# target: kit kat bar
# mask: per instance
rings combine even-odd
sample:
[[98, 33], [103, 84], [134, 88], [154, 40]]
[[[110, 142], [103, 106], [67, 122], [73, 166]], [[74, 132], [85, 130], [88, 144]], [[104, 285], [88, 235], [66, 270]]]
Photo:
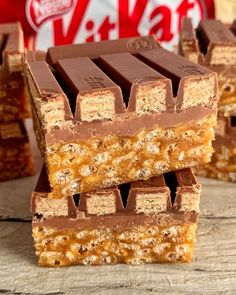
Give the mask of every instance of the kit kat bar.
[[174, 214], [180, 212], [199, 212], [199, 199], [201, 187], [197, 182], [190, 168], [174, 172], [164, 174], [158, 177], [155, 177], [148, 180], [132, 182], [129, 187], [127, 184], [99, 190], [78, 195], [63, 197], [65, 196], [58, 196], [51, 192], [46, 171], [44, 166], [40, 175], [36, 188], [32, 195], [31, 204], [31, 211], [40, 218], [49, 218], [61, 216], [73, 218], [79, 218], [83, 215], [99, 216], [103, 216], [107, 215], [114, 216], [122, 214], [127, 216], [131, 214], [160, 214], [158, 213]]
[[49, 64], [53, 66], [57, 63], [58, 60], [67, 58], [82, 57], [88, 57], [92, 59], [97, 59], [100, 55], [113, 53], [124, 52], [129, 52], [134, 54], [141, 51], [156, 48], [160, 46], [158, 42], [155, 40], [154, 36], [142, 36], [144, 37], [123, 38], [125, 39], [103, 41], [99, 42], [93, 42], [84, 44], [72, 45], [66, 45], [54, 47], [48, 49], [47, 57], [46, 59]]
[[23, 32], [20, 23], [17, 22], [15, 23], [0, 24], [0, 36], [1, 52], [3, 64], [3, 68], [6, 68], [9, 73], [22, 71], [23, 64], [22, 61], [22, 56], [24, 49], [24, 45]]
[[72, 95], [70, 95], [70, 104], [75, 107], [75, 118], [82, 122], [86, 122], [106, 120], [112, 120], [115, 115], [125, 111], [125, 107], [120, 87], [113, 82], [102, 70], [97, 67], [95, 63], [86, 57], [77, 57], [79, 58], [74, 58], [59, 60], [56, 66], [56, 71], [65, 86]]
[[175, 200], [173, 206], [176, 210], [187, 212], [193, 212], [191, 211], [199, 212], [199, 195], [201, 188], [202, 187], [198, 184], [196, 179], [191, 169], [183, 169], [175, 172], [177, 183], [176, 195]]
[[129, 53], [118, 53], [114, 54], [101, 55], [98, 61], [99, 67], [111, 77], [115, 82], [121, 86], [124, 99], [128, 107], [128, 111], [135, 111], [139, 115], [146, 114], [152, 112], [163, 112], [175, 109], [174, 106], [171, 81], [136, 58]]
[[73, 117], [69, 102], [66, 96], [52, 73], [47, 63], [43, 61], [33, 61], [29, 55], [28, 64], [28, 69], [31, 73], [31, 75], [28, 75], [29, 83], [34, 84], [37, 92], [32, 95], [38, 96], [34, 103], [37, 104], [41, 111], [42, 121], [45, 126], [50, 126], [59, 125], [63, 122], [60, 121], [71, 120]]
[[198, 43], [194, 30], [191, 19], [189, 18], [183, 18], [182, 20], [180, 36], [179, 48], [179, 52], [181, 55], [185, 57], [192, 62], [197, 63], [198, 63], [199, 55], [200, 54], [199, 50]]
[[66, 216], [74, 219], [77, 215], [77, 209], [74, 201], [73, 196], [63, 197], [57, 198], [55, 195], [51, 197], [51, 192], [47, 174], [45, 166], [44, 166], [41, 171], [36, 187], [31, 197], [31, 212], [39, 218], [48, 218], [54, 216]]
[[202, 105], [209, 108], [216, 108], [218, 99], [217, 94], [216, 74], [204, 67], [193, 63], [182, 57], [161, 48], [151, 50], [138, 53], [139, 58], [157, 71], [161, 72], [163, 75], [172, 80], [173, 90], [175, 96], [176, 94], [176, 107], [177, 111], [190, 108], [195, 106]]
[[183, 40], [191, 42], [195, 42], [196, 39], [194, 29], [192, 23], [191, 18], [183, 18], [182, 23], [182, 30], [181, 32]]
[[103, 190], [99, 190], [94, 192], [82, 193], [80, 196], [79, 211], [84, 212], [85, 212], [90, 215], [98, 215], [96, 216], [102, 215], [115, 214], [121, 212], [123, 212], [124, 209], [119, 188], [116, 186], [114, 187], [108, 188]]
[[232, 32], [228, 29], [226, 27], [220, 20], [202, 20], [199, 25], [197, 31], [198, 36], [199, 40], [199, 44], [201, 44], [201, 50], [205, 55], [205, 63], [209, 65], [220, 64], [235, 64], [236, 44], [236, 39]]
[[143, 213], [147, 214], [154, 213], [165, 212], [171, 208], [171, 204], [170, 189], [166, 185], [163, 175], [161, 176], [149, 179], [151, 180], [133, 182], [130, 189], [126, 208], [137, 213]]

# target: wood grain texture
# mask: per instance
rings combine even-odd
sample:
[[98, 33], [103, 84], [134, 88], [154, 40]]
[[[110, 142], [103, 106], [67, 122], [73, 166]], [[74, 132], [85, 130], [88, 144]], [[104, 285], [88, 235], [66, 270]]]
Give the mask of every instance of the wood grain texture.
[[[24, 179], [0, 183], [0, 213], [1, 217], [0, 226], [0, 294], [44, 294], [48, 295], [65, 294], [86, 294], [106, 295], [115, 294], [119, 295], [170, 294], [196, 294], [213, 295], [217, 294], [232, 295], [236, 294], [236, 185], [203, 178], [199, 178], [199, 182], [203, 184], [201, 203], [201, 216], [198, 229], [198, 239], [193, 262], [189, 264], [181, 264], [173, 265], [161, 264], [137, 266], [118, 265], [93, 267], [77, 266], [58, 269], [38, 267], [34, 251], [31, 235], [31, 225], [29, 221], [29, 202], [30, 194], [34, 187], [37, 176]], [[41, 161], [38, 152], [36, 152], [37, 171], [40, 171]]]

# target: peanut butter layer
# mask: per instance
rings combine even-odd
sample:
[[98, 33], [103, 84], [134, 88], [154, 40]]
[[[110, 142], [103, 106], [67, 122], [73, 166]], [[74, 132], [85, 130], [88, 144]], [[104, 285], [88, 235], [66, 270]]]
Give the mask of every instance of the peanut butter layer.
[[[209, 161], [212, 150], [211, 143], [215, 122], [218, 97], [216, 74], [204, 68], [187, 61], [180, 57], [157, 46], [150, 49], [149, 42], [143, 43], [143, 39], [132, 38], [118, 41], [123, 49], [114, 53], [109, 42], [96, 45], [93, 52], [89, 44], [86, 58], [84, 57], [86, 45], [76, 45], [76, 50], [70, 55], [66, 54], [64, 58], [55, 58], [50, 67], [43, 61], [34, 62], [30, 61], [26, 62], [26, 70], [31, 92], [31, 102], [39, 147], [46, 163], [50, 184], [55, 193], [66, 195], [94, 190], [159, 175], [165, 172], [191, 166]], [[183, 150], [185, 139], [181, 137], [183, 132], [195, 134], [190, 145]], [[134, 50], [126, 50], [133, 41], [138, 45], [140, 41], [142, 45]], [[164, 136], [165, 133], [176, 134], [171, 137]], [[149, 137], [149, 133], [157, 135]], [[97, 55], [97, 48], [101, 49]], [[52, 55], [49, 49], [48, 56]], [[201, 132], [202, 139], [198, 136]]]
[[191, 261], [193, 248], [195, 243], [195, 233], [199, 210], [200, 186], [190, 169], [179, 170], [145, 181], [140, 181], [120, 186], [65, 198], [52, 198], [44, 169], [41, 174], [32, 199], [31, 209], [35, 215], [33, 219], [33, 235], [36, 249], [36, 253], [39, 257], [39, 265], [44, 266], [64, 266], [76, 264], [114, 264], [119, 263], [138, 264], [158, 262], [184, 262]]

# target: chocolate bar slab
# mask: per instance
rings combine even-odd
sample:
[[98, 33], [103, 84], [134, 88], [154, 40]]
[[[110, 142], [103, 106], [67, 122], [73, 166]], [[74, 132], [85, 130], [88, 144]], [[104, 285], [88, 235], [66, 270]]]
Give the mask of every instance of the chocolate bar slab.
[[30, 113], [23, 74], [23, 64], [22, 59], [24, 50], [23, 37], [23, 32], [20, 23], [11, 23], [7, 24], [0, 24], [0, 61], [1, 65], [0, 72], [0, 123], [10, 122], [30, 117]]
[[[139, 53], [139, 57], [149, 65], [158, 71], [162, 72], [164, 75], [172, 80], [173, 90], [175, 95], [176, 105], [176, 109], [177, 111], [190, 108], [194, 106], [203, 105], [207, 107], [211, 107], [215, 105], [218, 98], [216, 95], [216, 88], [212, 87], [214, 84], [214, 78], [209, 70], [201, 66], [192, 63], [181, 57], [177, 58], [174, 54], [164, 49], [160, 48], [151, 51], [147, 51]], [[201, 77], [205, 77], [204, 81], [201, 81]], [[189, 89], [195, 89], [189, 93]], [[199, 95], [201, 92], [201, 99], [199, 99]]]
[[57, 72], [72, 94], [70, 98], [70, 103], [74, 114], [74, 107], [76, 104], [75, 119], [82, 122], [89, 122], [97, 120], [112, 120], [115, 115], [125, 111], [124, 104], [120, 88], [106, 75], [87, 57], [83, 57], [81, 58], [76, 58], [60, 60], [57, 65]]
[[[96, 55], [94, 60], [90, 45], [88, 45], [88, 57], [81, 57], [79, 47], [84, 52], [86, 45], [76, 45], [77, 56], [55, 60], [55, 64], [50, 66], [44, 61], [26, 61], [26, 72], [31, 94], [31, 104], [39, 147], [46, 162], [50, 185], [54, 192], [66, 196], [78, 193], [92, 191], [132, 181], [144, 179], [159, 175], [165, 172], [191, 166], [209, 161], [212, 151], [211, 141], [215, 124], [218, 96], [216, 74], [202, 67], [192, 63], [159, 47], [152, 49], [146, 48], [136, 49], [134, 55], [130, 50], [123, 52], [110, 53], [110, 43], [104, 42], [102, 46], [102, 56]], [[123, 51], [133, 39], [115, 41], [120, 42]], [[189, 143], [186, 149], [186, 139]]]
[[195, 61], [205, 66], [218, 74], [219, 90], [220, 99], [219, 102], [219, 111], [224, 112], [226, 116], [234, 115], [236, 112], [236, 90], [235, 86], [236, 82], [236, 38], [231, 31], [218, 20], [204, 20], [199, 23], [196, 34], [194, 32], [191, 38], [195, 44], [201, 45], [199, 49], [195, 50], [194, 48], [188, 46], [188, 42], [186, 39], [186, 31], [192, 31], [193, 29], [192, 24], [190, 19], [186, 18], [182, 20], [182, 26], [179, 47], [179, 53], [191, 61], [191, 54], [199, 54]]
[[[199, 211], [200, 187], [190, 169], [185, 169], [177, 172], [173, 172], [145, 181], [132, 182], [129, 188], [125, 185], [69, 197], [53, 198], [46, 177], [46, 170], [43, 170], [35, 191], [32, 195], [31, 209], [34, 214], [33, 223], [33, 234], [36, 250], [39, 257], [39, 264], [43, 266], [62, 266], [76, 264], [108, 264], [123, 263], [136, 264], [156, 262], [167, 262], [190, 261], [195, 240], [195, 232]], [[97, 258], [94, 261], [92, 255]], [[41, 182], [45, 184], [42, 188]], [[82, 246], [83, 250], [78, 250]]]
[[0, 124], [0, 181], [2, 181], [16, 178], [21, 177], [29, 176], [34, 174], [34, 170], [31, 152], [30, 146], [27, 134], [24, 125], [23, 121], [18, 121], [10, 123]]
[[[116, 53], [118, 54], [103, 55], [99, 58], [98, 65], [117, 83], [121, 83], [122, 87], [123, 97], [129, 111], [136, 111], [137, 115], [142, 115], [151, 111], [156, 112], [160, 112], [174, 109], [174, 104], [171, 85], [171, 81], [136, 58], [129, 53]], [[159, 92], [163, 92], [162, 97], [160, 94], [159, 100], [148, 98], [144, 86], [145, 85], [154, 91], [158, 89]]]

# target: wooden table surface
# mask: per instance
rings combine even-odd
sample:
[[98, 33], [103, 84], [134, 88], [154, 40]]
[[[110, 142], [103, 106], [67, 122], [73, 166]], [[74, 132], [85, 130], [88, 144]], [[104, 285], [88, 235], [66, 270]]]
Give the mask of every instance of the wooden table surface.
[[[193, 262], [189, 264], [179, 264], [175, 265], [159, 264], [136, 266], [119, 265], [113, 266], [76, 266], [58, 269], [52, 268], [41, 268], [37, 266], [37, 261], [34, 254], [33, 242], [31, 236], [31, 227], [29, 209], [30, 194], [35, 185], [42, 162], [36, 147], [33, 136], [31, 137], [36, 163], [37, 175], [23, 179], [5, 182], [0, 184], [0, 294], [84, 294], [95, 294], [99, 295], [122, 294], [136, 295], [147, 294], [225, 294], [236, 294], [236, 185], [202, 178], [198, 178], [203, 187], [201, 201], [201, 215], [198, 228], [197, 243]], [[28, 128], [32, 134], [32, 128], [29, 121]]]

